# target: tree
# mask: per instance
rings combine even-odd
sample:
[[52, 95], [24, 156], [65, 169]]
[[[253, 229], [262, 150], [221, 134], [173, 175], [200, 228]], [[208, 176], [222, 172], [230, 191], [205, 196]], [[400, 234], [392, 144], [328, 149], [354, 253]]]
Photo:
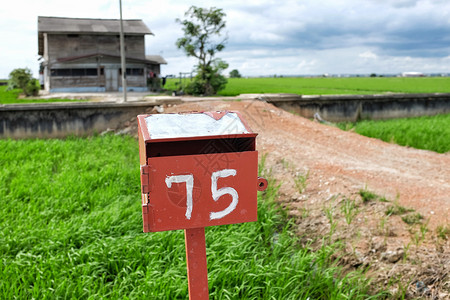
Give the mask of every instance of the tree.
[[233, 69], [229, 74], [230, 78], [240, 78], [242, 77], [238, 70], [237, 69]]
[[36, 79], [33, 79], [31, 70], [28, 68], [18, 68], [11, 71], [9, 75], [8, 86], [7, 90], [16, 89], [22, 89], [24, 93], [28, 96], [36, 96], [39, 91], [39, 87]]
[[185, 14], [186, 20], [175, 19], [183, 26], [184, 37], [178, 39], [176, 44], [179, 49], [183, 49], [188, 57], [194, 57], [198, 59], [198, 63], [196, 66], [197, 74], [191, 83], [192, 87], [188, 86], [186, 90], [195, 90], [195, 94], [200, 94], [207, 95], [214, 94], [225, 87], [227, 81], [220, 73], [229, 66], [222, 60], [215, 58], [216, 53], [224, 49], [227, 38], [222, 36], [222, 31], [225, 27], [226, 23], [224, 19], [226, 15], [222, 10], [214, 7], [208, 9], [191, 6]]

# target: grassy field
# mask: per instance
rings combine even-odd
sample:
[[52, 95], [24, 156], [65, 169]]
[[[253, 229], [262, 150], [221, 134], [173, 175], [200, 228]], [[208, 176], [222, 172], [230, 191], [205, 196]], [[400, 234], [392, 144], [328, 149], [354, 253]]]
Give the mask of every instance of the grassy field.
[[0, 86], [0, 104], [20, 104], [39, 103], [60, 102], [71, 101], [73, 102], [75, 100], [65, 99], [20, 99], [18, 98], [21, 91], [20, 89], [16, 89], [8, 91], [6, 90], [8, 86]]
[[[46, 299], [50, 298], [97, 299], [188, 299], [183, 231], [177, 231], [143, 234], [142, 229], [138, 151], [137, 142], [131, 137], [107, 136], [84, 139], [11, 141], [0, 140], [1, 161], [0, 184], [0, 299]], [[372, 296], [368, 295], [369, 283], [360, 272], [343, 273], [331, 257], [339, 245], [326, 245], [316, 252], [298, 246], [292, 224], [274, 202], [278, 188], [271, 184], [266, 192], [259, 195], [258, 222], [206, 228], [206, 235], [210, 291], [211, 299], [361, 299], [380, 298], [384, 295]]]
[[[235, 96], [246, 93], [288, 93], [308, 95], [333, 94], [373, 94], [390, 92], [401, 93], [450, 93], [450, 77], [433, 77], [413, 78], [391, 77], [355, 77], [351, 78], [230, 78], [225, 89], [218, 93], [222, 96]], [[176, 90], [178, 79], [169, 79], [165, 87], [167, 90]]]
[[380, 139], [387, 142], [395, 143], [401, 145], [443, 153], [450, 151], [450, 114], [442, 114], [444, 115], [428, 116], [411, 118], [376, 121], [367, 120], [356, 123], [341, 123], [337, 125], [342, 129], [347, 130], [353, 130], [362, 135]]

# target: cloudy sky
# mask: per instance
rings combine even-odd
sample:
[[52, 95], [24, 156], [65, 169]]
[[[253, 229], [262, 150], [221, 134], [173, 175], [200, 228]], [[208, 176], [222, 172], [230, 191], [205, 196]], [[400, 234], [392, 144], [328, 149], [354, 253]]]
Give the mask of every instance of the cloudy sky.
[[[146, 54], [161, 54], [169, 64], [162, 67], [162, 75], [174, 74], [191, 71], [195, 61], [187, 57], [175, 45], [176, 40], [182, 36], [181, 26], [174, 19], [184, 17], [184, 13], [191, 5], [222, 8], [226, 14], [228, 42], [225, 49], [218, 56], [230, 64], [226, 73], [236, 68], [245, 76], [273, 75], [356, 74], [382, 73], [395, 74], [406, 71], [414, 71], [428, 73], [450, 73], [450, 0], [301, 0], [297, 1], [245, 0], [202, 1], [160, 0], [123, 0], [123, 19], [142, 19], [155, 35], [146, 37]], [[119, 18], [119, 1], [105, 0], [82, 0], [72, 1], [50, 0], [41, 1], [31, 0], [13, 0], [0, 10], [0, 78], [6, 78], [12, 69], [29, 67], [36, 77], [38, 68], [37, 41], [37, 16], [92, 18]]]

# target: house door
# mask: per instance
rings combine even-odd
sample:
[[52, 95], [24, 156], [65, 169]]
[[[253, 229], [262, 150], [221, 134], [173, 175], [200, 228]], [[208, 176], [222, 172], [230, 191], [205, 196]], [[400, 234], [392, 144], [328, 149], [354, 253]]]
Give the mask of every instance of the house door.
[[105, 85], [106, 91], [118, 91], [118, 69], [105, 69]]

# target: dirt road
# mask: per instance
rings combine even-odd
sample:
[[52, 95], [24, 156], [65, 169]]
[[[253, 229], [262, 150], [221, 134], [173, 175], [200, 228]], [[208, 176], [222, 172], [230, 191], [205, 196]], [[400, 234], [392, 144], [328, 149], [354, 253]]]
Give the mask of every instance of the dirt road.
[[272, 166], [282, 160], [299, 171], [309, 171], [308, 186], [310, 191], [320, 187], [325, 197], [338, 193], [345, 194], [353, 194], [361, 189], [366, 188], [391, 200], [397, 199], [400, 204], [414, 209], [428, 220], [431, 228], [444, 224], [450, 224], [450, 155], [404, 147], [361, 136], [352, 132], [347, 132], [293, 115], [261, 101], [223, 102], [213, 102], [199, 102], [180, 105], [170, 108], [166, 112], [197, 110], [238, 110], [243, 114], [253, 130], [260, 134], [257, 139], [257, 147], [262, 154], [267, 153], [267, 158]]
[[[332, 126], [324, 125], [292, 114], [261, 101], [205, 101], [178, 105], [166, 108], [165, 112], [226, 110], [237, 110], [242, 113], [252, 129], [259, 134], [257, 138], [257, 147], [261, 155], [266, 155], [267, 167], [272, 169], [273, 176], [282, 183], [280, 190], [280, 201], [296, 219], [299, 234], [307, 243], [329, 234], [335, 240], [345, 241], [343, 262], [349, 269], [363, 265], [370, 265], [376, 283], [382, 285], [401, 275], [408, 288], [407, 296], [418, 296], [433, 299], [448, 299], [450, 292], [449, 270], [450, 260], [449, 240], [437, 237], [441, 229], [450, 228], [450, 155], [404, 147], [361, 136], [355, 133], [342, 131]], [[381, 197], [377, 200], [365, 202], [360, 197], [360, 190], [368, 190]], [[385, 214], [388, 209], [401, 207], [411, 210], [407, 213]], [[401, 219], [406, 216], [420, 217], [411, 224], [407, 224]], [[299, 188], [298, 180], [306, 179], [304, 192]], [[344, 205], [354, 203], [353, 211], [343, 209]], [[399, 292], [399, 285], [390, 286], [393, 293]], [[418, 282], [423, 283], [426, 288], [419, 288]]]

